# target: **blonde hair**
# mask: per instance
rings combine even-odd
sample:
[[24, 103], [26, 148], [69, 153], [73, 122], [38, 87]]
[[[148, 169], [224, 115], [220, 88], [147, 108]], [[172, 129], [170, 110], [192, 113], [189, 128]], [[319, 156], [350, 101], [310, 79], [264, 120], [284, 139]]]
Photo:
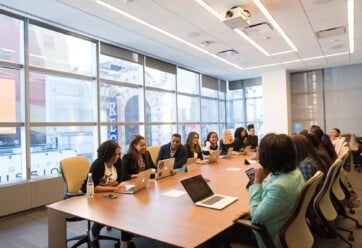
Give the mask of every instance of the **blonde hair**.
[[[225, 129], [223, 133], [222, 138], [223, 144], [230, 144], [234, 142], [234, 139], [232, 135], [232, 131], [229, 129]], [[231, 136], [231, 142], [227, 137], [227, 136], [230, 132]]]

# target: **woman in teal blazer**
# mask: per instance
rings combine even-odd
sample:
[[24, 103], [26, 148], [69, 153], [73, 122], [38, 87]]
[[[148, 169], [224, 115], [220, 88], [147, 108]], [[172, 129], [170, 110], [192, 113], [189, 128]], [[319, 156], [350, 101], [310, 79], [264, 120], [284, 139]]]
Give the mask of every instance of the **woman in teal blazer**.
[[[276, 247], [281, 247], [279, 236], [279, 232], [283, 224], [295, 205], [298, 195], [304, 184], [303, 176], [297, 166], [296, 159], [296, 153], [291, 139], [288, 135], [271, 133], [266, 135], [262, 140], [259, 146], [259, 165], [255, 166], [254, 182], [249, 186], [249, 201], [250, 211], [237, 213], [235, 220], [246, 217], [250, 215], [252, 222], [265, 226]], [[215, 245], [226, 247], [230, 247], [230, 242], [253, 243], [252, 238], [248, 238], [250, 232], [240, 225], [236, 224], [206, 243], [206, 247], [215, 247]], [[259, 247], [265, 247], [261, 238], [255, 233], [256, 240]]]
[[[260, 165], [255, 167], [255, 176], [254, 183], [249, 188], [249, 196], [250, 213], [252, 222], [264, 225], [273, 240], [276, 247], [280, 247], [279, 230], [294, 207], [298, 194], [305, 183], [302, 175], [296, 164], [296, 156], [293, 144], [291, 139], [288, 135], [267, 134], [260, 143], [259, 152]], [[257, 234], [256, 236], [259, 247], [265, 247], [261, 239]], [[264, 182], [270, 172], [272, 176]]]

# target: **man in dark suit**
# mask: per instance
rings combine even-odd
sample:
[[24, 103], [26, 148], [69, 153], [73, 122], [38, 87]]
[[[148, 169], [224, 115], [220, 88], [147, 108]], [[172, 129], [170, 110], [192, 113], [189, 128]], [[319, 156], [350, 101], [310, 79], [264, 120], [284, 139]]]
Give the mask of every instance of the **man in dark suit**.
[[175, 158], [175, 163], [174, 167], [175, 169], [180, 168], [186, 163], [187, 158], [187, 154], [186, 149], [181, 143], [181, 138], [180, 134], [174, 133], [171, 138], [171, 142], [162, 146], [161, 146], [157, 159], [156, 163], [157, 165], [158, 161], [171, 158]]

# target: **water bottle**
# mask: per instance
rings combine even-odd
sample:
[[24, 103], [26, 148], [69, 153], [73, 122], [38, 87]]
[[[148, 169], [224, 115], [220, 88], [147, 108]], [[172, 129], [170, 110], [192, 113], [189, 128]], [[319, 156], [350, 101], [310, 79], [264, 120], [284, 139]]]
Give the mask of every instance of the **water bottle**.
[[92, 176], [92, 173], [88, 173], [87, 186], [87, 197], [89, 198], [93, 198], [94, 196], [94, 184]]

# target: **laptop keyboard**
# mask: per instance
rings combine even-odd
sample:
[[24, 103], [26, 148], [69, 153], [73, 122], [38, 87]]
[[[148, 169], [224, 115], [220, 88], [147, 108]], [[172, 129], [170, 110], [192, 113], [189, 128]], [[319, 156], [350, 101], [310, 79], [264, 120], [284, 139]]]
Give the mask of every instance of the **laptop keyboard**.
[[224, 199], [224, 197], [218, 196], [213, 196], [213, 197], [207, 200], [202, 202], [202, 203], [207, 205], [211, 205], [223, 199]]

